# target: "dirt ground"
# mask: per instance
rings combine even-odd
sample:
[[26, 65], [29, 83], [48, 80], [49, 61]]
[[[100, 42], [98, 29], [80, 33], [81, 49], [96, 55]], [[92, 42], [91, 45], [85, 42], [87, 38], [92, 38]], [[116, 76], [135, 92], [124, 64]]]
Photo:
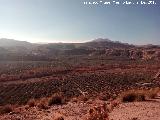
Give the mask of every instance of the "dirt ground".
[[[89, 101], [87, 102], [70, 102], [64, 105], [61, 105], [53, 106], [46, 110], [43, 110], [36, 107], [32, 107], [25, 106], [17, 108], [12, 112], [8, 114], [2, 115], [0, 116], [0, 120], [54, 120], [56, 117], [63, 116], [64, 120], [84, 120], [84, 116], [88, 113], [89, 109], [95, 105], [92, 105], [99, 102], [103, 102], [101, 101]], [[149, 100], [148, 100], [144, 102], [138, 102], [126, 103], [122, 103], [115, 108], [113, 110], [109, 115], [109, 120], [160, 120], [160, 96], [155, 99]]]
[[149, 100], [144, 102], [140, 102], [126, 103], [121, 104], [110, 113], [110, 120], [160, 120], [160, 97], [157, 98], [152, 100]]

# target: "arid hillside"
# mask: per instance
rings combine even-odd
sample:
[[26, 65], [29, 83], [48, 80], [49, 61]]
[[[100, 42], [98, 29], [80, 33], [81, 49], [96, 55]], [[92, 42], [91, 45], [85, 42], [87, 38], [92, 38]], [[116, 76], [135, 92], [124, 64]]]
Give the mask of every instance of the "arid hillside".
[[[147, 114], [145, 110], [143, 110], [145, 105], [149, 107], [145, 109], [152, 113], [160, 111], [156, 110], [159, 106], [158, 98], [160, 82], [160, 50], [159, 46], [136, 46], [123, 43], [110, 41], [110, 40], [99, 39], [86, 43], [62, 43], [38, 45], [32, 45], [30, 50], [25, 44], [16, 47], [14, 43], [12, 46], [4, 46], [0, 48], [0, 119], [3, 120], [68, 120], [117, 120], [116, 116], [121, 120], [138, 120]], [[133, 113], [130, 117], [128, 116], [129, 112], [133, 112], [137, 109], [142, 111]], [[147, 117], [146, 119], [152, 118], [150, 119], [158, 118], [158, 116], [153, 117]], [[156, 99], [156, 103], [152, 102]], [[130, 108], [134, 108], [131, 111]]]
[[[113, 41], [106, 39], [101, 39], [101, 38], [89, 42], [83, 43], [60, 43], [40, 44], [32, 44], [28, 42], [23, 41], [19, 41], [7, 39], [2, 39], [0, 42], [0, 61], [6, 60], [9, 61], [23, 61], [21, 60], [28, 61], [51, 61], [58, 58], [62, 57], [71, 56], [84, 56], [88, 57], [93, 56], [97, 57], [100, 56], [108, 57], [108, 59], [118, 58], [119, 59], [130, 59], [135, 60], [133, 59], [138, 59], [151, 60], [149, 59], [159, 60], [160, 58], [160, 46], [158, 45], [153, 45], [139, 46], [131, 45], [126, 43], [122, 43], [117, 41]], [[4, 44], [4, 43], [8, 43], [9, 44]]]

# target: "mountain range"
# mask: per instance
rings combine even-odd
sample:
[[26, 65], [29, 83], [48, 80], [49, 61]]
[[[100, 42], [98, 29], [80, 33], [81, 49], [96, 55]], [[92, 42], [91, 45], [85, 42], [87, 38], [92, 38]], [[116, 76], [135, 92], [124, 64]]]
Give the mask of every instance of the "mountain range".
[[158, 45], [149, 45], [139, 46], [133, 45], [126, 43], [122, 43], [118, 41], [112, 41], [108, 39], [99, 38], [91, 41], [90, 42], [80, 43], [57, 43], [39, 44], [35, 44], [24, 41], [20, 41], [11, 39], [7, 39], [3, 38], [1, 39], [0, 40], [0, 60], [18, 60], [23, 56], [24, 59], [29, 60], [46, 60], [61, 56], [74, 56], [78, 55], [87, 56], [103, 56], [116, 57], [120, 57], [132, 59], [159, 59], [160, 57], [160, 46]]

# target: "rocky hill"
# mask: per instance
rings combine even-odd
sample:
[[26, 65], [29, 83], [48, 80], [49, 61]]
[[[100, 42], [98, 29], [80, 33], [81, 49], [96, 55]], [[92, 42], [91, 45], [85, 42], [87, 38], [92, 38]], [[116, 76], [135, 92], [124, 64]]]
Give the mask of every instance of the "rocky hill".
[[78, 55], [91, 57], [89, 56], [104, 56], [112, 58], [113, 57], [129, 59], [141, 59], [145, 60], [154, 59], [159, 60], [160, 58], [160, 46], [156, 45], [151, 45], [139, 46], [131, 45], [127, 43], [123, 43], [116, 41], [112, 41], [108, 39], [104, 39], [100, 38], [89, 42], [83, 43], [60, 43], [40, 44], [34, 44], [27, 42], [8, 39], [0, 39], [0, 53], [1, 55], [0, 60], [7, 60], [5, 59], [12, 60], [21, 60], [23, 55], [24, 60], [51, 60], [60, 56], [76, 56]]

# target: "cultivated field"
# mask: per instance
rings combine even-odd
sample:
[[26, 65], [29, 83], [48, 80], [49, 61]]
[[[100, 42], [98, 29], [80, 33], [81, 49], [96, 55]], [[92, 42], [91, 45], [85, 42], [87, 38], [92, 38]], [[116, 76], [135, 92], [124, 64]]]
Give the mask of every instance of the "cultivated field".
[[[20, 120], [65, 120], [97, 120], [98, 118], [101, 120], [109, 120], [108, 114], [114, 120], [114, 113], [117, 110], [113, 110], [122, 100], [122, 102], [139, 100], [141, 101], [146, 99], [146, 96], [150, 98], [154, 98], [157, 94], [157, 88], [159, 88], [160, 84], [159, 76], [156, 76], [160, 68], [159, 61], [153, 60], [136, 60], [115, 58], [101, 57], [74, 56], [72, 57], [60, 57], [55, 59], [51, 61], [0, 61], [0, 119], [5, 120], [19, 119]], [[139, 92], [136, 91], [137, 89], [143, 91], [140, 95], [143, 94], [139, 98]], [[132, 90], [134, 93], [125, 92]], [[114, 112], [109, 114], [112, 110]], [[145, 110], [143, 114], [146, 114]], [[121, 111], [121, 109], [117, 112]]]
[[[104, 58], [100, 60], [92, 58], [88, 59], [84, 58], [78, 61], [76, 65], [74, 63], [78, 58], [72, 58], [72, 62], [63, 59], [61, 62], [59, 60], [47, 62], [45, 61], [31, 62], [33, 61], [27, 62], [23, 61], [17, 62], [0, 62], [0, 74], [1, 72], [0, 81], [0, 105], [9, 104], [25, 104], [29, 100], [35, 98], [49, 97], [55, 93], [62, 93], [68, 99], [73, 97], [82, 95], [82, 91], [83, 92], [91, 97], [95, 97], [100, 93], [108, 99], [115, 97], [123, 91], [127, 89], [140, 88], [144, 88], [157, 87], [158, 85], [155, 79], [153, 79], [156, 74], [160, 68], [160, 66], [157, 61], [152, 62], [148, 61], [126, 61], [108, 60]], [[141, 84], [143, 83], [148, 83], [145, 85]], [[100, 64], [95, 64], [97, 62]]]

